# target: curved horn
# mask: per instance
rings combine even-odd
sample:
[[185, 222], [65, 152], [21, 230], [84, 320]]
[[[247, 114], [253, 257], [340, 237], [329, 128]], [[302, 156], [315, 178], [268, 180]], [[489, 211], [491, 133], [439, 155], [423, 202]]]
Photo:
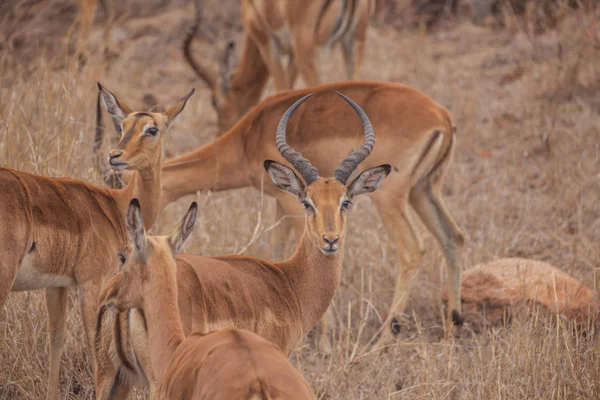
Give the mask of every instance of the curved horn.
[[215, 79], [212, 73], [207, 70], [207, 69], [194, 59], [191, 53], [191, 43], [198, 30], [202, 16], [201, 0], [195, 0], [195, 15], [194, 20], [188, 30], [184, 39], [183, 46], [183, 51], [184, 57], [196, 73], [207, 85], [210, 89], [214, 89], [215, 85]]
[[311, 93], [299, 99], [285, 112], [280, 121], [277, 128], [276, 139], [276, 144], [280, 153], [286, 160], [290, 162], [295, 169], [300, 173], [308, 185], [314, 181], [319, 177], [317, 169], [308, 160], [286, 143], [286, 130], [288, 121], [293, 113], [303, 102], [315, 93]]
[[334, 173], [334, 178], [343, 183], [346, 184], [352, 173], [357, 167], [372, 151], [375, 141], [375, 136], [373, 128], [369, 119], [365, 112], [352, 100], [343, 94], [336, 91], [356, 112], [360, 118], [362, 123], [365, 137], [364, 142], [357, 150], [353, 152], [345, 159], [341, 163]]

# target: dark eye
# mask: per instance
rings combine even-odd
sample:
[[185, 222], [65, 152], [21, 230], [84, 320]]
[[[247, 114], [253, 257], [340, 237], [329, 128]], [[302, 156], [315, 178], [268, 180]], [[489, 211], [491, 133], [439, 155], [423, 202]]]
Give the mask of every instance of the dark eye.
[[158, 129], [154, 127], [153, 127], [146, 129], [146, 133], [152, 136], [156, 136], [158, 132]]
[[217, 100], [215, 96], [212, 96], [212, 106], [215, 108], [217, 108]]
[[308, 202], [306, 201], [304, 201], [302, 202], [305, 207], [306, 210], [312, 210], [314, 209], [312, 205]]
[[346, 200], [342, 203], [341, 208], [342, 209], [348, 209], [352, 203], [351, 201], [347, 200]]
[[119, 257], [121, 264], [125, 264], [126, 260], [126, 258], [124, 254], [123, 253], [119, 253]]

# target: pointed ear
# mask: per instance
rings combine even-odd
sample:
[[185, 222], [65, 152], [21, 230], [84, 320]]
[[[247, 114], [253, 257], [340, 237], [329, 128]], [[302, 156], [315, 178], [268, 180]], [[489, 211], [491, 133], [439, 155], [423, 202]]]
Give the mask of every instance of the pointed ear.
[[121, 122], [130, 114], [134, 111], [131, 108], [123, 102], [119, 100], [116, 96], [105, 88], [99, 83], [97, 83], [102, 99], [107, 111], [112, 116], [115, 127], [120, 127]]
[[167, 109], [163, 114], [163, 115], [167, 117], [167, 125], [171, 124], [176, 117], [182, 112], [191, 96], [195, 93], [194, 87], [188, 94], [176, 102]]
[[194, 200], [190, 206], [190, 207], [179, 226], [173, 231], [168, 240], [173, 256], [175, 256], [181, 249], [183, 245], [189, 236], [192, 232], [196, 221], [197, 211], [198, 206]]
[[141, 213], [141, 208], [138, 200], [134, 198], [131, 200], [126, 217], [126, 225], [130, 239], [134, 247], [137, 252], [143, 252], [147, 244], [146, 234]]
[[305, 190], [306, 188], [304, 184], [297, 176], [292, 169], [280, 163], [270, 160], [265, 160], [264, 166], [275, 185], [282, 190], [295, 195], [302, 202], [305, 198]]
[[348, 195], [350, 199], [358, 195], [375, 191], [381, 184], [391, 171], [391, 167], [388, 163], [380, 166], [371, 168], [364, 171], [348, 186]]
[[224, 93], [228, 90], [230, 81], [232, 74], [238, 63], [237, 57], [235, 49], [235, 42], [230, 41], [225, 49], [219, 66], [219, 70], [221, 82], [221, 89]]

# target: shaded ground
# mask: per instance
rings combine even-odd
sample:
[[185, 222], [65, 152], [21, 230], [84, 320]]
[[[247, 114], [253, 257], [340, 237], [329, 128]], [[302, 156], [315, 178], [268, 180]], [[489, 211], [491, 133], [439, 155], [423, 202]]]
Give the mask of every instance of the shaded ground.
[[[599, 174], [600, 170], [600, 32], [597, 14], [572, 13], [554, 30], [538, 36], [472, 26], [468, 21], [456, 21], [426, 36], [411, 32], [399, 32], [388, 27], [372, 27], [360, 78], [408, 83], [423, 91], [453, 111], [458, 127], [458, 149], [444, 188], [447, 205], [468, 237], [463, 260], [466, 267], [499, 257], [518, 256], [540, 259], [557, 265], [596, 289], [596, 271], [600, 258]], [[310, 337], [300, 345], [293, 359], [322, 399], [430, 398], [474, 399], [485, 398], [600, 398], [600, 348], [594, 335], [573, 336], [563, 323], [537, 318], [535, 313], [510, 327], [476, 334], [467, 326], [463, 338], [453, 343], [440, 342], [441, 322], [440, 288], [444, 280], [444, 262], [436, 243], [427, 235], [427, 250], [397, 346], [386, 353], [369, 352], [367, 344], [379, 329], [378, 315], [387, 312], [396, 274], [395, 255], [369, 199], [360, 199], [351, 216], [342, 285], [334, 300], [337, 328], [331, 357], [316, 355]], [[192, 85], [199, 90], [166, 141], [169, 157], [212, 141], [216, 132], [216, 118], [210, 104], [210, 93], [183, 62], [179, 47], [191, 6], [185, 2], [136, 2], [125, 8], [115, 33], [121, 53], [107, 71], [99, 55], [93, 55], [82, 72], [66, 72], [70, 61], [61, 42], [74, 16], [74, 8], [69, 2], [18, 2], [20, 15], [10, 3], [0, 5], [0, 15], [4, 15], [0, 39], [0, 159], [2, 165], [54, 176], [67, 175], [98, 182], [92, 168], [91, 147], [97, 79], [137, 108], [149, 92], [161, 103], [167, 103], [187, 92]], [[41, 294], [12, 294], [0, 317], [0, 398], [37, 399], [43, 397], [47, 375], [46, 311]], [[255, 230], [262, 197], [255, 189], [244, 189], [221, 193], [201, 194], [198, 225], [187, 251], [211, 255], [237, 252], [247, 244]], [[61, 380], [62, 398], [91, 398], [93, 383], [78, 310], [72, 306]], [[206, 35], [214, 37], [214, 45], [199, 37], [193, 46], [201, 59], [215, 60], [227, 39], [239, 37], [236, 1], [206, 1]], [[162, 232], [174, 225], [190, 201], [184, 199], [164, 211], [155, 230]], [[321, 65], [329, 82], [342, 70], [337, 51]], [[247, 251], [254, 256], [270, 257], [270, 235], [265, 234]], [[98, 48], [103, 17], [100, 13], [89, 48]], [[265, 227], [273, 222], [273, 201], [265, 199]]]

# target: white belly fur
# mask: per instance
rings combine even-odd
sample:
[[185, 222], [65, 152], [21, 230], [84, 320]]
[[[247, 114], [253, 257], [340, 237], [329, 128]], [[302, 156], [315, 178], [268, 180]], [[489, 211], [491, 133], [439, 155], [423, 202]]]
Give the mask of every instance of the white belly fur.
[[26, 256], [19, 269], [11, 291], [26, 291], [46, 288], [67, 287], [75, 286], [77, 281], [71, 276], [67, 276], [44, 273], [35, 268], [32, 264], [29, 256]]

